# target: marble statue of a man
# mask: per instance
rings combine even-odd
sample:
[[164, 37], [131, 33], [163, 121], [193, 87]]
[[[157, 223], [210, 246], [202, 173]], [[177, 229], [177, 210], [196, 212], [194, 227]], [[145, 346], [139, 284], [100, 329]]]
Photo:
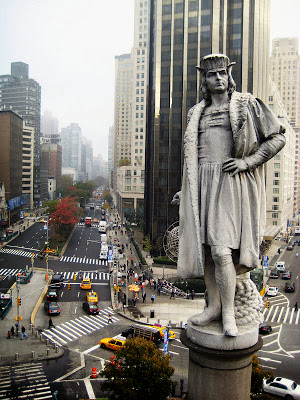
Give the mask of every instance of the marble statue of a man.
[[235, 91], [235, 84], [231, 74], [232, 64], [227, 56], [220, 54], [212, 54], [203, 58], [199, 68], [202, 73], [202, 89], [204, 100], [197, 104], [189, 111], [187, 127], [184, 138], [184, 166], [181, 191], [175, 194], [172, 203], [179, 204], [179, 240], [178, 275], [183, 278], [204, 277], [208, 296], [207, 306], [202, 313], [191, 318], [194, 325], [203, 325], [213, 320], [222, 319], [224, 335], [236, 336], [238, 332], [234, 314], [234, 300], [236, 285], [236, 276], [257, 267], [259, 263], [259, 245], [262, 238], [265, 219], [265, 186], [263, 165], [285, 146], [284, 129], [270, 109], [260, 100], [247, 93], [239, 93]]

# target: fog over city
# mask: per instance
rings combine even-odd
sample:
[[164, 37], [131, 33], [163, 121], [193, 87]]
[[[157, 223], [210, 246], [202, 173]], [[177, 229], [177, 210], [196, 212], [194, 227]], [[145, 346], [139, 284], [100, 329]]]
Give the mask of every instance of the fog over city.
[[[10, 74], [10, 62], [21, 61], [29, 64], [29, 75], [42, 86], [42, 113], [49, 109], [58, 120], [61, 128], [72, 122], [78, 123], [82, 129], [82, 134], [93, 142], [94, 154], [101, 153], [107, 160], [107, 143], [108, 129], [113, 123], [114, 73], [114, 56], [130, 52], [133, 44], [134, 0], [115, 0], [111, 1], [95, 0], [25, 0], [0, 0], [0, 74]], [[271, 18], [271, 37], [300, 37], [300, 29], [298, 19], [300, 12], [300, 0], [271, 0], [272, 9]]]

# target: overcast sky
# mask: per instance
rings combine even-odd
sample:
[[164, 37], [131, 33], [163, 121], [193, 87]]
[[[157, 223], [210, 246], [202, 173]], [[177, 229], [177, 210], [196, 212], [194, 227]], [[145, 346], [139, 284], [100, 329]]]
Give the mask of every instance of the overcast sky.
[[[42, 112], [49, 109], [59, 120], [60, 128], [75, 122], [81, 126], [83, 136], [93, 141], [94, 155], [101, 153], [107, 160], [107, 145], [108, 129], [113, 123], [114, 69], [114, 56], [129, 52], [133, 44], [133, 22], [134, 0], [0, 0], [0, 74], [10, 74], [10, 62], [21, 61], [29, 64], [29, 75], [42, 86]], [[271, 0], [272, 9], [271, 18], [271, 37], [300, 37], [300, 0]]]

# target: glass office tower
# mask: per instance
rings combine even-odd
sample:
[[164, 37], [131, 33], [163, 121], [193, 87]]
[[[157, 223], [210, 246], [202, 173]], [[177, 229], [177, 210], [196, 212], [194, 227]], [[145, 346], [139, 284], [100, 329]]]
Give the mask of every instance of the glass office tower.
[[269, 41], [269, 22], [270, 0], [156, 0], [151, 2], [149, 64], [149, 86], [146, 157], [145, 216], [144, 233], [149, 234], [153, 242], [160, 236], [164, 235], [166, 228], [178, 219], [178, 207], [170, 204], [174, 194], [180, 189], [183, 162], [182, 155], [182, 141], [186, 126], [187, 111], [195, 104], [201, 100], [200, 83], [201, 76], [195, 67], [199, 64], [202, 57], [211, 53], [223, 53], [228, 55], [231, 61], [238, 63], [233, 70], [233, 75], [236, 82], [238, 91], [250, 92], [265, 101], [267, 94]]

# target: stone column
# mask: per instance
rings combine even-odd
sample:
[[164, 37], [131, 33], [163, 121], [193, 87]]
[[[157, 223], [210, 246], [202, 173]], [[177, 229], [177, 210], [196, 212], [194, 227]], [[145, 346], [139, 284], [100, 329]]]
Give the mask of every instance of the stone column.
[[188, 321], [188, 328], [181, 333], [181, 340], [183, 344], [189, 348], [188, 396], [188, 400], [249, 400], [250, 396], [252, 365], [252, 357], [262, 346], [262, 340], [258, 335], [258, 325], [254, 324], [239, 330], [238, 336], [234, 338], [225, 337], [222, 332], [221, 323], [215, 322], [209, 324], [210, 326], [201, 327], [193, 325]]

